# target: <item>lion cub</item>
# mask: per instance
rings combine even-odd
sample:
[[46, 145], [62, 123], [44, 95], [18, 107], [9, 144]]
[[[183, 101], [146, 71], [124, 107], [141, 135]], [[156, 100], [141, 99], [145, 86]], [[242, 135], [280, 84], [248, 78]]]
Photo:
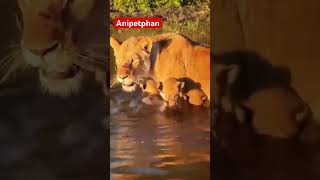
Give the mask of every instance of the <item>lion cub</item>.
[[246, 107], [253, 111], [252, 124], [251, 124], [256, 132], [256, 133], [270, 136], [280, 138], [291, 138], [299, 133], [299, 129], [302, 123], [307, 120], [309, 114], [309, 110], [304, 103], [297, 95], [285, 88], [281, 87], [275, 88], [268, 88], [257, 92], [252, 95], [249, 99], [241, 103]]
[[143, 92], [148, 94], [151, 95], [156, 95], [160, 94], [160, 91], [158, 87], [159, 85], [159, 83], [152, 79], [149, 79], [151, 80], [147, 80], [145, 83], [141, 83], [140, 86]]
[[160, 83], [159, 90], [160, 90], [160, 94], [164, 101], [164, 102], [161, 108], [161, 111], [163, 111], [167, 108], [173, 108], [180, 105], [180, 99], [182, 98], [187, 102], [192, 105], [199, 106], [204, 106], [207, 101], [207, 97], [204, 92], [200, 89], [194, 89], [188, 90], [188, 87], [186, 86], [186, 82], [182, 81], [177, 80], [179, 79], [173, 78], [169, 78], [164, 81], [164, 82]]
[[180, 105], [181, 101], [180, 101], [182, 98], [187, 102], [192, 105], [198, 106], [202, 106], [207, 102], [207, 98], [203, 91], [200, 89], [195, 89], [187, 90], [186, 83], [187, 82], [181, 81], [180, 81], [176, 78], [169, 78], [162, 82], [157, 82], [154, 80], [148, 80], [143, 84], [139, 85], [141, 86], [143, 92], [149, 95], [143, 99], [143, 102], [150, 105], [151, 104], [156, 104], [152, 101], [154, 101], [154, 96], [159, 95], [161, 96], [163, 101], [161, 109], [161, 111], [163, 111], [167, 108], [173, 108]]
[[162, 100], [160, 96], [160, 91], [158, 87], [159, 85], [159, 83], [152, 79], [150, 79], [145, 82], [140, 84], [140, 86], [142, 90], [143, 93], [147, 95], [147, 96], [142, 99], [142, 102], [148, 105], [162, 105]]

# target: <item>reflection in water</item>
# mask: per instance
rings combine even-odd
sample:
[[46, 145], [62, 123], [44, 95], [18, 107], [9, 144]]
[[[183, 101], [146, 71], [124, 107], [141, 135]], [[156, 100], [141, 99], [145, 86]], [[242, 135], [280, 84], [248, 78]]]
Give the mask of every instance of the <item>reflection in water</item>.
[[111, 149], [110, 153], [111, 159], [111, 178], [114, 179], [197, 179], [209, 179], [210, 172], [210, 139], [209, 112], [205, 110], [201, 110], [193, 109], [189, 112], [179, 113], [172, 115], [166, 115], [159, 112], [157, 107], [149, 107], [143, 104], [139, 95], [122, 93], [112, 93], [111, 106]]

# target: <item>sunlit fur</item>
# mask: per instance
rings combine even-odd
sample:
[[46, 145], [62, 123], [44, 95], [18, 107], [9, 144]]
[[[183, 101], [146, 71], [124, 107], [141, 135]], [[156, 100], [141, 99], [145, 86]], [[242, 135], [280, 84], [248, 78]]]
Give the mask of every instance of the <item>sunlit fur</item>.
[[[14, 44], [7, 50], [7, 55], [0, 60], [0, 72], [4, 72], [0, 81], [4, 82], [14, 77], [15, 74], [19, 74], [22, 70], [29, 69], [38, 71], [41, 89], [50, 94], [61, 96], [67, 96], [78, 93], [83, 85], [83, 81], [88, 73], [98, 73], [105, 72], [106, 68], [106, 56], [95, 52], [90, 43], [86, 41], [75, 41], [76, 38], [81, 40], [81, 38], [75, 36], [75, 34], [82, 36], [88, 35], [88, 32], [79, 32], [84, 28], [73, 27], [74, 22], [84, 25], [89, 26], [89, 18], [93, 11], [97, 0], [79, 0], [75, 1], [59, 0], [48, 0], [44, 1], [40, 0], [18, 0], [19, 8], [22, 13], [21, 18], [17, 18], [17, 28], [20, 30], [21, 36], [20, 42]], [[104, 42], [97, 46], [105, 47]], [[106, 81], [100, 78], [99, 81]], [[65, 12], [68, 16], [64, 16]], [[94, 28], [92, 31], [96, 31]]]
[[113, 37], [110, 38], [110, 44], [113, 50], [116, 61], [116, 78], [118, 82], [122, 84], [123, 90], [130, 92], [134, 91], [137, 87], [136, 84], [146, 77], [151, 77], [163, 82], [168, 78], [172, 77], [179, 78], [189, 78], [201, 85], [201, 88], [210, 100], [210, 51], [209, 47], [202, 46], [179, 34], [173, 33], [166, 33], [164, 34], [152, 36], [130, 37], [122, 42], [120, 42]]

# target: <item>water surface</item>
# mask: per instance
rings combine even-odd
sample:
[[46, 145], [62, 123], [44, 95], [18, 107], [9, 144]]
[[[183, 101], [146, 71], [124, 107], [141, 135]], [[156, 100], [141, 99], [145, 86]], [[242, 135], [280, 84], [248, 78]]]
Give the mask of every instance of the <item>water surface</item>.
[[193, 108], [187, 112], [177, 112], [173, 114], [167, 114], [159, 112], [159, 107], [152, 107], [142, 104], [140, 93], [132, 94], [126, 94], [119, 91], [111, 93], [111, 124], [110, 128], [111, 132], [111, 149], [110, 153], [111, 159], [111, 175], [112, 179], [203, 179], [209, 179], [210, 175], [210, 131], [209, 110], [197, 109]]

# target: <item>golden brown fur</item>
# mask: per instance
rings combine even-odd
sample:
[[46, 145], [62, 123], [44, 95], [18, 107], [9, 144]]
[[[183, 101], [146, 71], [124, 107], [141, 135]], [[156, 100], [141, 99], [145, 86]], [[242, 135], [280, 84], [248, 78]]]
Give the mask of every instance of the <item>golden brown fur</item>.
[[287, 89], [278, 87], [280, 88], [272, 88], [261, 90], [252, 95], [244, 104], [248, 108], [253, 111], [252, 125], [257, 133], [274, 137], [283, 138], [291, 138], [298, 134], [299, 129], [300, 125], [307, 119], [302, 119], [307, 117], [308, 109], [301, 99]]
[[189, 103], [196, 106], [201, 106], [205, 105], [207, 98], [203, 91], [199, 89], [193, 89], [189, 91], [185, 94], [185, 97], [188, 102]]
[[220, 0], [215, 2], [215, 10], [213, 11], [214, 23], [214, 34], [213, 38], [215, 54], [240, 50], [247, 50], [254, 51], [276, 65], [286, 66], [290, 69], [292, 76], [292, 85], [306, 102], [309, 104], [316, 118], [320, 118], [320, 98], [319, 93], [320, 83], [317, 83], [320, 75], [319, 69], [320, 65], [320, 57], [319, 48], [320, 34], [319, 36], [320, 26], [317, 20], [320, 18], [319, 9], [320, 2], [316, 0], [298, 1], [287, 0], [277, 1], [234, 0]]
[[179, 102], [179, 98], [180, 100], [183, 96], [183, 91], [185, 84], [184, 82], [179, 81], [178, 82], [176, 78], [169, 78], [162, 82], [161, 85], [160, 90], [160, 94], [164, 101], [164, 103], [161, 109], [164, 110], [168, 107], [169, 108], [173, 108], [177, 106]]
[[185, 84], [188, 83], [182, 80], [178, 80], [177, 78], [169, 78], [164, 81], [165, 82], [154, 83], [153, 85], [157, 84], [159, 91], [160, 89], [160, 94], [164, 102], [162, 107], [161, 108], [162, 111], [166, 109], [167, 107], [170, 108], [174, 108], [181, 105], [180, 102], [181, 104], [182, 97], [188, 103], [192, 105], [199, 106], [204, 106], [207, 101], [207, 97], [201, 89], [188, 89], [188, 85]]
[[79, 0], [75, 1], [61, 0], [18, 0], [18, 4], [22, 14], [21, 21], [19, 25], [24, 24], [21, 28], [21, 39], [19, 43], [19, 48], [17, 51], [21, 56], [23, 60], [17, 59], [12, 60], [21, 64], [9, 67], [5, 75], [2, 80], [6, 81], [11, 75], [15, 71], [23, 66], [32, 67], [38, 71], [40, 81], [40, 85], [45, 92], [60, 96], [67, 96], [78, 93], [90, 73], [96, 74], [96, 80], [105, 83], [105, 59], [98, 57], [98, 55], [90, 49], [81, 47], [90, 43], [85, 37], [90, 35], [92, 39], [98, 39], [91, 34], [88, 33], [89, 29], [99, 35], [103, 34], [97, 30], [92, 20], [98, 11], [98, 0]]
[[138, 37], [132, 37], [126, 40], [121, 43], [112, 36], [110, 40], [111, 46], [113, 48], [116, 59], [116, 64], [117, 70], [116, 75], [118, 82], [122, 83], [123, 89], [127, 91], [135, 91], [135, 83], [145, 76], [153, 76], [158, 80], [162, 82], [171, 77], [178, 78], [190, 78], [195, 82], [200, 84], [201, 88], [210, 100], [210, 49], [207, 47], [201, 46], [181, 35], [174, 33], [168, 33], [149, 37], [148, 36]]
[[140, 85], [142, 89], [143, 92], [151, 95], [156, 95], [160, 94], [160, 91], [158, 87], [158, 83], [154, 80], [150, 79], [151, 80], [148, 80], [144, 83], [143, 83]]

